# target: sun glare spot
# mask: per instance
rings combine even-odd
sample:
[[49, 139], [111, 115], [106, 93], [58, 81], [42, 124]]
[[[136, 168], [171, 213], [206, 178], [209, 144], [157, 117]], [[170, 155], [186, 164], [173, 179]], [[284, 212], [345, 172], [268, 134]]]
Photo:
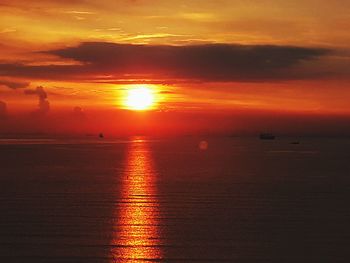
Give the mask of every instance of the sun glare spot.
[[135, 110], [145, 110], [149, 109], [153, 106], [154, 102], [154, 96], [153, 92], [150, 88], [143, 86], [139, 87], [128, 90], [126, 99], [125, 104], [128, 109]]

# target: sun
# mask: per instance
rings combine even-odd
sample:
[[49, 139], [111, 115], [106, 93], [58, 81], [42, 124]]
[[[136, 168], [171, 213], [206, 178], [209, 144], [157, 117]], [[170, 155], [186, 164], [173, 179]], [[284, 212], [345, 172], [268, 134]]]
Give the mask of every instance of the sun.
[[149, 88], [144, 86], [133, 88], [127, 91], [127, 95], [126, 99], [125, 104], [128, 109], [135, 110], [145, 110], [149, 109], [153, 106], [154, 102], [154, 95], [152, 89]]

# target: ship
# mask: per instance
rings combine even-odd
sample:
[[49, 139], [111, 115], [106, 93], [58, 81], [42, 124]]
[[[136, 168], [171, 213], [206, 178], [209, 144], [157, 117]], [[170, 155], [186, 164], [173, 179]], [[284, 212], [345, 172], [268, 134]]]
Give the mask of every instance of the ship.
[[260, 139], [263, 140], [273, 140], [277, 137], [275, 135], [268, 133], [261, 133], [259, 136]]

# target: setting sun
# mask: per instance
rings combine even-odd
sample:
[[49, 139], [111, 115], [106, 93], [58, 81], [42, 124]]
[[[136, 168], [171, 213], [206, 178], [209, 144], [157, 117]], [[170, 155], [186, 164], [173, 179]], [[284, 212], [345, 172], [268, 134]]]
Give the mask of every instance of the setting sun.
[[127, 99], [126, 97], [125, 105], [126, 105], [128, 109], [135, 110], [146, 110], [151, 108], [154, 103], [154, 96], [153, 92], [150, 88], [146, 87], [142, 86], [144, 87], [139, 87], [128, 90]]

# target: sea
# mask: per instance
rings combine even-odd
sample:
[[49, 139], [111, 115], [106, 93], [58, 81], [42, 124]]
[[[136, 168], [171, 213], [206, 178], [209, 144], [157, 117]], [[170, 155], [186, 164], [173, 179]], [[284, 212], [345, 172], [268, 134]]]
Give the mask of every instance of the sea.
[[99, 139], [95, 138], [73, 139], [62, 138], [30, 139], [0, 139], [0, 262], [58, 262], [86, 263], [95, 262], [241, 262], [292, 263], [350, 262], [350, 138], [278, 137], [274, 140], [263, 140], [253, 137], [232, 137], [198, 136], [171, 138], [152, 138], [139, 136], [120, 139]]

